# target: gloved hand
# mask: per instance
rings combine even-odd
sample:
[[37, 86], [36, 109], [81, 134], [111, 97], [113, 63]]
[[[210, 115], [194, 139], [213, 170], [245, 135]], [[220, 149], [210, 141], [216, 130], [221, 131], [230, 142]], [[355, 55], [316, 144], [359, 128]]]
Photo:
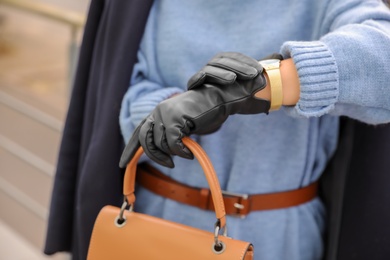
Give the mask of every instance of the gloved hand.
[[[198, 72], [191, 77], [187, 85], [189, 89], [193, 89], [203, 84], [208, 83], [214, 83], [222, 85], [226, 85], [231, 84], [236, 80], [249, 80], [253, 79], [256, 74], [256, 71], [262, 71], [261, 66], [258, 61], [252, 58], [240, 53], [232, 52], [223, 52], [216, 55]], [[283, 60], [282, 54], [275, 53], [268, 56], [261, 59], [261, 60], [270, 59], [276, 59]]]
[[254, 97], [255, 93], [263, 89], [266, 85], [266, 80], [262, 73], [263, 68], [260, 64], [256, 64], [256, 68], [247, 69], [252, 73], [247, 77], [238, 79], [229, 84], [225, 85], [209, 84], [197, 84], [188, 91], [161, 102], [141, 123], [135, 130], [122, 155], [120, 162], [120, 167], [124, 168], [140, 146], [142, 144], [144, 151], [151, 159], [160, 164], [167, 167], [174, 167], [171, 155], [177, 155], [186, 158], [192, 159], [193, 155], [184, 145], [181, 141], [182, 137], [194, 134], [208, 134], [217, 131], [229, 115], [238, 114], [247, 114], [268, 113], [271, 102]]

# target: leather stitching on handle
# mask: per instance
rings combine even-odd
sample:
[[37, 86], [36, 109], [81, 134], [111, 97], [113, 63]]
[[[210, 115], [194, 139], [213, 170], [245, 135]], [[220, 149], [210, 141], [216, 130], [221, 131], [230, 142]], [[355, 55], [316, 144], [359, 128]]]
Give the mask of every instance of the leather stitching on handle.
[[207, 155], [201, 147], [196, 142], [189, 138], [185, 136], [182, 140], [185, 145], [192, 151], [202, 167], [203, 170], [209, 184], [212, 196], [213, 201], [214, 203], [216, 216], [220, 221], [221, 228], [225, 227], [226, 223], [225, 216], [226, 214], [224, 205], [223, 198], [218, 179], [213, 166], [210, 161]]

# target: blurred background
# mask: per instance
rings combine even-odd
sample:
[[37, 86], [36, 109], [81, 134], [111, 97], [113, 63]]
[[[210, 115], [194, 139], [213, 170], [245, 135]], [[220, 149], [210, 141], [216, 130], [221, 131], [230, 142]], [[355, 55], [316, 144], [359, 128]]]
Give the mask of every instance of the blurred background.
[[70, 259], [69, 255], [61, 254], [49, 258], [42, 254], [48, 215], [48, 210], [61, 134], [67, 109], [72, 80], [89, 2], [89, 0], [0, 0], [0, 260]]

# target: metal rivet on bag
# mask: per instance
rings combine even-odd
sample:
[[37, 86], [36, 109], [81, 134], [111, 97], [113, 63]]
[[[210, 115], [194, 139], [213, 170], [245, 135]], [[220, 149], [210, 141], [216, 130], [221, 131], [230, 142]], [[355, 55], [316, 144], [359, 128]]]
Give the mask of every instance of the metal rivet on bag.
[[118, 215], [115, 219], [115, 221], [114, 221], [116, 226], [119, 227], [123, 227], [126, 223], [126, 217], [120, 218]]
[[215, 244], [215, 242], [212, 246], [212, 249], [215, 254], [221, 254], [225, 251], [226, 247], [226, 245], [221, 241], [219, 241], [218, 244]]

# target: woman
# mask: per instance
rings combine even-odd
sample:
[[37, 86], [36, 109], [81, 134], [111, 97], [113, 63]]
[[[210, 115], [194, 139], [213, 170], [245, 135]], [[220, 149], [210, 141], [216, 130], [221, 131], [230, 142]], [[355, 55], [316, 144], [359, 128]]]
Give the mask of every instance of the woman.
[[[196, 187], [207, 187], [197, 162], [183, 160], [172, 155], [188, 158], [193, 157], [180, 140], [182, 136], [191, 135], [200, 143], [209, 155], [217, 171], [223, 189], [228, 192], [242, 194], [263, 194], [295, 190], [309, 186], [317, 181], [335, 150], [337, 142], [339, 116], [346, 116], [371, 124], [390, 122], [390, 91], [387, 83], [390, 78], [386, 70], [390, 53], [387, 47], [390, 42], [390, 14], [380, 1], [306, 1], [283, 3], [244, 3], [240, 1], [216, 2], [201, 1], [183, 3], [155, 1], [150, 14], [138, 55], [138, 62], [134, 69], [130, 87], [123, 101], [121, 113], [121, 130], [128, 145], [122, 167], [126, 164], [138, 146], [142, 145], [152, 164], [166, 175], [183, 184]], [[228, 221], [230, 236], [253, 242], [258, 259], [320, 259], [323, 255], [323, 237], [325, 209], [318, 197], [295, 206], [252, 211], [243, 219], [232, 216]], [[209, 230], [213, 213], [166, 198], [141, 187], [138, 192], [138, 211]], [[255, 61], [278, 50], [284, 58], [280, 63], [281, 90], [267, 70]], [[191, 78], [186, 93], [187, 80], [206, 63], [205, 67]], [[280, 102], [285, 106], [280, 111]], [[221, 53], [208, 61], [216, 53]]]

